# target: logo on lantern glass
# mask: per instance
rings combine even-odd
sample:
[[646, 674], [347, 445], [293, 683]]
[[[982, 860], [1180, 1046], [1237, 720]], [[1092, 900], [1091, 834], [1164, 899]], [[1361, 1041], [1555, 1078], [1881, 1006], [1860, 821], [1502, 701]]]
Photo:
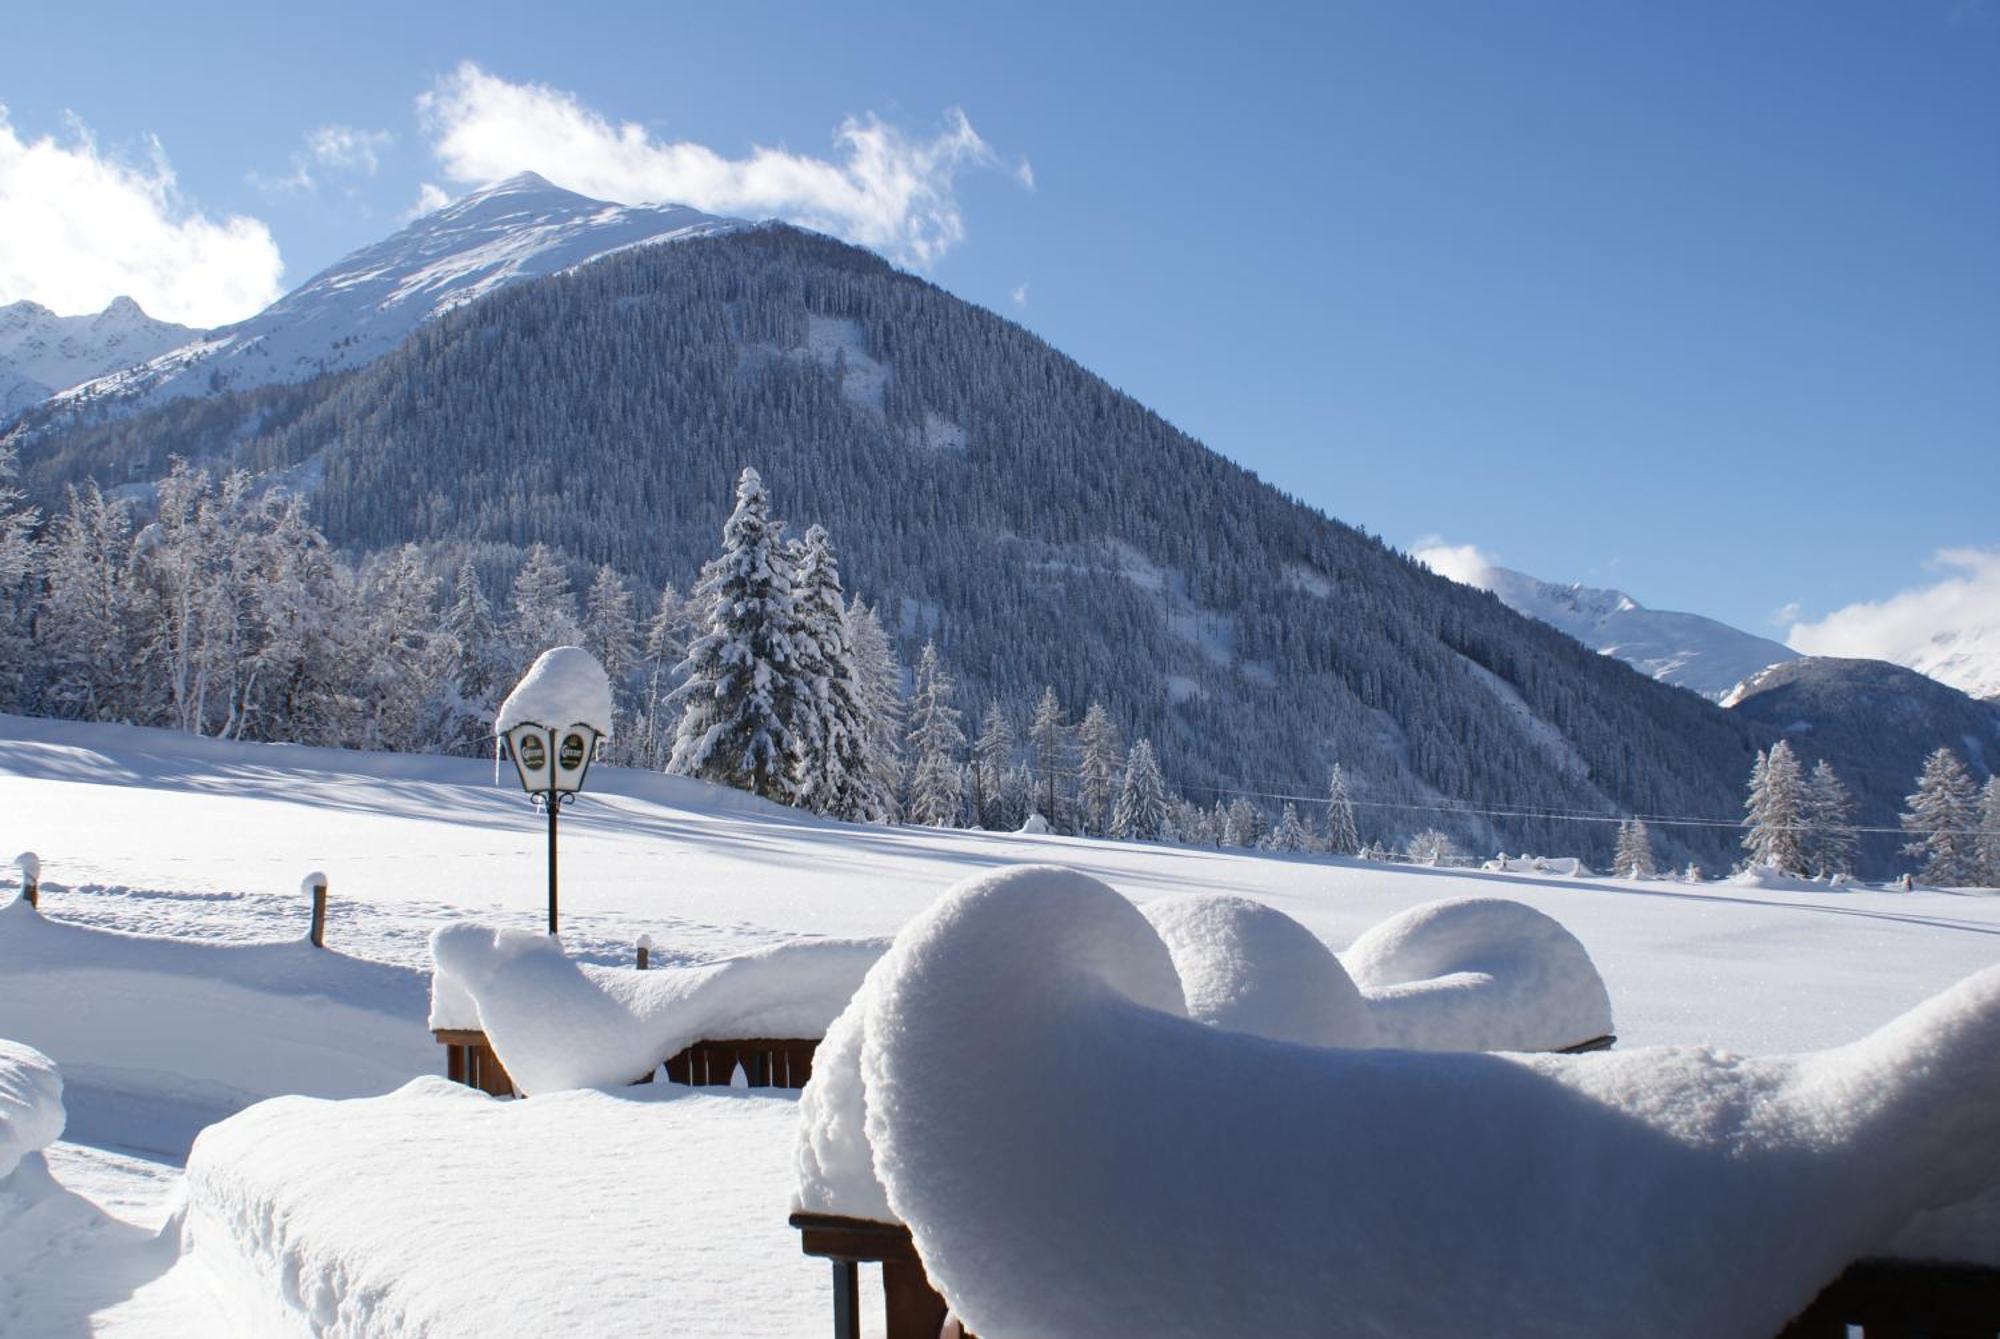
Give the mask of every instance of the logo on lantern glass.
[[574, 771], [584, 764], [586, 753], [586, 743], [583, 736], [579, 733], [572, 732], [565, 735], [562, 740], [559, 755], [559, 768], [564, 771]]
[[518, 740], [518, 746], [522, 766], [530, 772], [543, 770], [547, 763], [547, 753], [543, 740], [533, 735], [525, 735]]

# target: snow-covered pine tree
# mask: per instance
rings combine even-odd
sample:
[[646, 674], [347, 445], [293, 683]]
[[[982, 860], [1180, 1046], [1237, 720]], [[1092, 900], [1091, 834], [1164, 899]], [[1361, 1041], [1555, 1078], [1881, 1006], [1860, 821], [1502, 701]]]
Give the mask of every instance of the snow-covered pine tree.
[[1988, 779], [1981, 791], [1981, 816], [1977, 850], [1982, 886], [2000, 888], [2000, 774]]
[[869, 767], [869, 708], [853, 653], [837, 558], [826, 530], [816, 524], [808, 529], [798, 555], [796, 602], [799, 619], [802, 675], [812, 690], [799, 700], [811, 708], [800, 712], [800, 735], [806, 742], [799, 765], [798, 789], [802, 800], [819, 813], [855, 821], [888, 822], [893, 808], [890, 796], [879, 794]]
[[36, 627], [37, 654], [46, 669], [45, 707], [56, 715], [87, 720], [139, 720], [140, 678], [133, 669], [137, 660], [142, 612], [132, 569], [132, 526], [129, 505], [105, 498], [94, 481], [68, 490], [66, 511], [53, 522], [41, 556], [47, 594]]
[[1621, 821], [1613, 863], [1614, 875], [1631, 878], [1650, 878], [1656, 873], [1649, 831], [1643, 821], [1634, 816]]
[[1014, 749], [1013, 730], [1006, 713], [996, 699], [987, 703], [980, 732], [974, 744], [972, 769], [975, 780], [976, 807], [973, 817], [979, 826], [992, 830], [1006, 830], [1018, 826], [1019, 819], [1010, 824], [1003, 813], [1003, 795], [1005, 774], [1011, 762]]
[[490, 725], [497, 707], [506, 656], [489, 602], [474, 564], [469, 559], [461, 563], [454, 578], [451, 600], [444, 614], [443, 630], [452, 640], [453, 708], [445, 747], [462, 747], [485, 741], [491, 734]]
[[1026, 762], [1021, 762], [1008, 769], [1004, 776], [1001, 794], [1001, 830], [1018, 831], [1034, 810], [1035, 781], [1032, 771]]
[[358, 607], [362, 617], [361, 649], [368, 665], [360, 698], [365, 710], [365, 747], [395, 749], [431, 748], [441, 741], [450, 696], [455, 644], [440, 632], [435, 608], [439, 582], [430, 572], [417, 545], [409, 544], [373, 562], [364, 570]]
[[32, 533], [39, 520], [38, 513], [25, 505], [25, 495], [16, 484], [18, 457], [13, 446], [0, 446], [0, 706], [19, 711], [32, 642], [32, 616], [36, 591], [33, 579], [36, 564]]
[[1279, 820], [1265, 839], [1263, 845], [1266, 850], [1279, 853], [1297, 853], [1307, 851], [1310, 846], [1309, 834], [1298, 814], [1294, 803], [1288, 800], [1284, 803]]
[[1100, 703], [1092, 701], [1077, 729], [1078, 751], [1078, 794], [1079, 826], [1084, 835], [1101, 836], [1108, 831], [1120, 779], [1120, 749], [1116, 727]]
[[1154, 841], [1162, 839], [1169, 822], [1169, 804], [1165, 785], [1153, 747], [1148, 739], [1140, 738], [1133, 745], [1128, 755], [1121, 787], [1112, 818], [1112, 835], [1123, 839]]
[[1353, 804], [1342, 766], [1336, 763], [1331, 772], [1327, 805], [1328, 849], [1331, 854], [1349, 856], [1359, 855], [1361, 845]]
[[1817, 877], [1826, 878], [1852, 874], [1856, 840], [1851, 823], [1852, 801], [1848, 790], [1828, 761], [1821, 759], [1807, 781], [1805, 804], [1805, 852], [1810, 873]]
[[1808, 868], [1804, 850], [1805, 785], [1802, 770], [1787, 741], [1780, 740], [1767, 752], [1760, 752], [1753, 768], [1746, 808], [1746, 823], [1749, 829], [1743, 840], [1751, 865], [1803, 876]]
[[957, 757], [965, 742], [958, 711], [950, 705], [955, 688], [932, 641], [926, 643], [919, 657], [911, 696], [907, 744], [913, 767], [905, 813], [910, 823], [929, 826], [953, 826], [959, 822], [964, 789]]
[[1171, 836], [1166, 839], [1196, 846], [1215, 846], [1213, 817], [1207, 808], [1178, 795], [1172, 795], [1169, 802]]
[[1972, 778], [1955, 753], [1941, 746], [1927, 758], [1914, 793], [1909, 796], [1900, 823], [1913, 839], [1903, 847], [1903, 854], [1924, 860], [1917, 876], [1927, 883], [1940, 886], [1967, 886], [1979, 881], [1978, 842], [1981, 816], [1979, 798]]
[[866, 770], [874, 803], [884, 809], [887, 822], [896, 822], [903, 767], [901, 745], [904, 715], [902, 666], [873, 606], [855, 600], [848, 605], [848, 628], [861, 699], [866, 709]]
[[[628, 680], [639, 655], [638, 633], [635, 619], [633, 594], [616, 571], [607, 564], [599, 567], [585, 596], [581, 644], [595, 656], [611, 682], [621, 710], [629, 709], [630, 687]], [[626, 733], [617, 729], [614, 738]]]
[[723, 552], [705, 566], [693, 597], [705, 609], [705, 630], [695, 638], [678, 670], [685, 678], [667, 699], [682, 708], [668, 770], [743, 789], [782, 802], [790, 793], [799, 744], [792, 732], [798, 656], [794, 646], [797, 624], [791, 581], [782, 553], [782, 523], [772, 519], [770, 498], [755, 468], [744, 468], [737, 483], [735, 508], [723, 527]]
[[690, 637], [690, 605], [671, 582], [662, 587], [641, 643], [638, 672], [641, 699], [638, 728], [632, 732], [631, 763], [639, 767], [663, 769], [671, 755], [674, 715], [666, 700], [674, 681], [674, 669], [684, 659]]
[[1223, 845], [1247, 848], [1254, 848], [1260, 843], [1265, 833], [1266, 825], [1263, 813], [1245, 797], [1239, 796], [1231, 801], [1226, 812], [1226, 823], [1222, 838]]
[[580, 644], [582, 636], [569, 576], [548, 546], [538, 543], [530, 547], [511, 585], [506, 627], [514, 662], [505, 678], [509, 680], [524, 672], [541, 652], [554, 646]]
[[1070, 769], [1071, 732], [1066, 722], [1066, 714], [1052, 686], [1047, 686], [1035, 705], [1031, 719], [1029, 734], [1037, 780], [1036, 806], [1054, 831], [1066, 831], [1066, 815], [1060, 780]]

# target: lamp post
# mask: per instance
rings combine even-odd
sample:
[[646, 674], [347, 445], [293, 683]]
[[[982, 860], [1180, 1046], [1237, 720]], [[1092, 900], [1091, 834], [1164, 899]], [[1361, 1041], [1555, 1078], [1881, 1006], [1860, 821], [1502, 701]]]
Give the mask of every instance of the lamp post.
[[558, 818], [562, 805], [573, 802], [582, 787], [599, 741], [607, 737], [612, 707], [609, 681], [598, 661], [582, 648], [567, 645], [544, 652], [505, 701], [496, 720], [496, 730], [531, 801], [546, 810], [548, 823], [548, 928], [551, 935], [558, 933]]

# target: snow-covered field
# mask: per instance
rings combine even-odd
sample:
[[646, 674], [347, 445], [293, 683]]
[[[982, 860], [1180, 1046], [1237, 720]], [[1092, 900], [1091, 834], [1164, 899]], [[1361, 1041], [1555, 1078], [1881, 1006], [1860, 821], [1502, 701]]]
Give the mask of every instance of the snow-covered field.
[[[824, 1328], [827, 1278], [785, 1228], [792, 1098], [633, 1092], [500, 1103], [426, 1085], [381, 1101], [329, 1105], [295, 1097], [228, 1122], [204, 1142], [187, 1186], [176, 1168], [197, 1125], [274, 1092], [349, 1098], [443, 1066], [423, 1029], [429, 930], [457, 918], [537, 928], [544, 914], [543, 826], [512, 780], [484, 762], [219, 743], [149, 730], [0, 718], [0, 802], [9, 841], [42, 857], [42, 924], [0, 920], [0, 1035], [44, 1050], [65, 1068], [70, 1137], [47, 1153], [54, 1183], [31, 1210], [63, 1225], [0, 1261], [0, 1333], [264, 1333], [276, 1314], [302, 1331], [455, 1333], [502, 1314], [477, 1302], [482, 1277], [496, 1299], [538, 1269], [567, 1282], [536, 1304], [580, 1334], [627, 1318], [640, 1298], [671, 1333], [797, 1334]], [[599, 767], [562, 824], [564, 942], [574, 956], [625, 965], [642, 933], [663, 966], [707, 962], [796, 936], [888, 936], [965, 876], [1020, 862], [1058, 862], [1095, 875], [1138, 902], [1189, 893], [1232, 893], [1277, 907], [1338, 949], [1395, 912], [1445, 896], [1507, 896], [1555, 917], [1584, 944], [1608, 986], [1621, 1047], [1677, 1041], [1768, 1053], [1847, 1043], [2000, 956], [2000, 897], [1927, 891], [1807, 890], [1441, 870], [1032, 836], [855, 827], [815, 820], [676, 778]], [[409, 1152], [456, 1177], [424, 1215], [396, 1218], [364, 1176], [256, 1137], [281, 1129], [333, 1154], [391, 1145], [409, 1129]], [[474, 1236], [503, 1218], [492, 1206], [557, 1204], [566, 1185], [576, 1193], [537, 1233], [542, 1255]], [[370, 1253], [339, 1255], [340, 1233], [385, 1220], [430, 1249], [400, 1271]], [[301, 947], [309, 911], [298, 880], [312, 869], [327, 873], [333, 896], [326, 955]], [[296, 1221], [257, 1196], [289, 1175], [323, 1190]], [[481, 1142], [490, 1165], [453, 1166], [448, 1132]], [[319, 1282], [296, 1297], [257, 1289], [261, 1277]], [[0, 1248], [20, 1231], [26, 1209], [0, 1224]], [[186, 1190], [192, 1204], [154, 1239]], [[588, 1132], [561, 1146], [558, 1127]]]

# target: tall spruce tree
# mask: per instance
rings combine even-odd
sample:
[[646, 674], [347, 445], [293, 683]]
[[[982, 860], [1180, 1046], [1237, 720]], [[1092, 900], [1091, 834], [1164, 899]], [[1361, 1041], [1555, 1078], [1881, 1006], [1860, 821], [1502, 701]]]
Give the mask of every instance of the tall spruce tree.
[[1332, 854], [1350, 856], [1359, 855], [1361, 844], [1353, 804], [1341, 764], [1335, 764], [1331, 772], [1327, 805], [1328, 849]]
[[1620, 822], [1613, 864], [1614, 875], [1633, 878], [1651, 878], [1655, 872], [1654, 859], [1649, 831], [1643, 821], [1635, 817], [1630, 817]]
[[976, 811], [973, 818], [982, 827], [992, 830], [1003, 830], [1018, 826], [1019, 818], [1009, 822], [1005, 813], [1004, 794], [1005, 776], [1011, 762], [1014, 749], [1013, 730], [1006, 713], [997, 700], [988, 702], [982, 721], [981, 729], [973, 747], [973, 768], [976, 784]]
[[1046, 686], [1035, 704], [1029, 730], [1037, 782], [1036, 806], [1054, 831], [1066, 831], [1066, 809], [1062, 802], [1061, 783], [1068, 770], [1071, 739], [1065, 712], [1052, 686]]
[[511, 669], [510, 678], [524, 671], [541, 652], [554, 646], [579, 644], [582, 637], [575, 600], [566, 571], [546, 544], [531, 545], [514, 579], [510, 592], [506, 631], [512, 645], [515, 664]]
[[798, 732], [804, 741], [797, 787], [801, 800], [820, 813], [857, 821], [886, 822], [892, 810], [887, 797], [879, 795], [868, 765], [869, 708], [855, 661], [837, 559], [826, 529], [816, 524], [807, 530], [798, 558], [796, 604], [800, 625], [801, 672], [809, 691], [801, 694]]
[[1981, 816], [1977, 850], [1981, 882], [1984, 886], [2000, 888], [2000, 774], [1988, 779], [1981, 791]]
[[623, 698], [628, 692], [626, 681], [639, 656], [639, 649], [633, 595], [617, 572], [607, 564], [599, 567], [585, 596], [581, 643], [602, 665], [615, 690]]
[[685, 657], [690, 638], [689, 605], [672, 583], [664, 584], [645, 631], [640, 660], [641, 698], [638, 729], [633, 732], [633, 764], [652, 769], [665, 768], [671, 754], [673, 735], [673, 713], [666, 699], [673, 688], [675, 668]]
[[1805, 852], [1809, 870], [1815, 877], [1827, 878], [1852, 874], [1856, 840], [1852, 827], [1852, 801], [1848, 790], [1828, 761], [1822, 759], [1817, 763], [1807, 783], [1805, 802]]
[[1956, 754], [1941, 746], [1927, 758], [1914, 793], [1909, 796], [1900, 823], [1913, 839], [1903, 847], [1903, 853], [1924, 861], [1917, 875], [1930, 885], [1963, 886], [1978, 883], [1981, 873], [1978, 859], [1980, 803], [1972, 778]]
[[1122, 783], [1112, 819], [1112, 835], [1123, 839], [1157, 841], [1166, 834], [1169, 816], [1169, 799], [1154, 749], [1148, 739], [1140, 738], [1134, 742], [1127, 758]]
[[848, 605], [848, 625], [859, 691], [866, 710], [866, 770], [872, 803], [884, 811], [887, 821], [896, 822], [903, 767], [901, 748], [904, 708], [902, 692], [903, 668], [874, 608], [855, 599]]
[[913, 765], [905, 814], [910, 823], [929, 826], [951, 826], [959, 822], [963, 798], [963, 783], [957, 758], [965, 743], [959, 713], [950, 703], [956, 689], [932, 641], [926, 643], [919, 657], [911, 696], [907, 742]]
[[797, 614], [782, 547], [782, 523], [773, 519], [769, 496], [756, 469], [745, 467], [737, 483], [735, 508], [723, 528], [723, 552], [705, 566], [693, 597], [706, 610], [705, 629], [692, 643], [679, 669], [685, 678], [668, 699], [682, 708], [668, 770], [735, 787], [781, 801], [789, 797], [800, 744], [792, 729], [798, 692]]
[[1808, 870], [1804, 847], [1806, 789], [1801, 768], [1787, 741], [1780, 740], [1767, 752], [1760, 752], [1753, 768], [1746, 808], [1747, 833], [1742, 841], [1752, 865], [1803, 876]]
[[1101, 703], [1092, 701], [1077, 729], [1078, 757], [1078, 814], [1080, 829], [1085, 835], [1102, 836], [1109, 830], [1112, 807], [1116, 799], [1121, 759], [1117, 730]]

